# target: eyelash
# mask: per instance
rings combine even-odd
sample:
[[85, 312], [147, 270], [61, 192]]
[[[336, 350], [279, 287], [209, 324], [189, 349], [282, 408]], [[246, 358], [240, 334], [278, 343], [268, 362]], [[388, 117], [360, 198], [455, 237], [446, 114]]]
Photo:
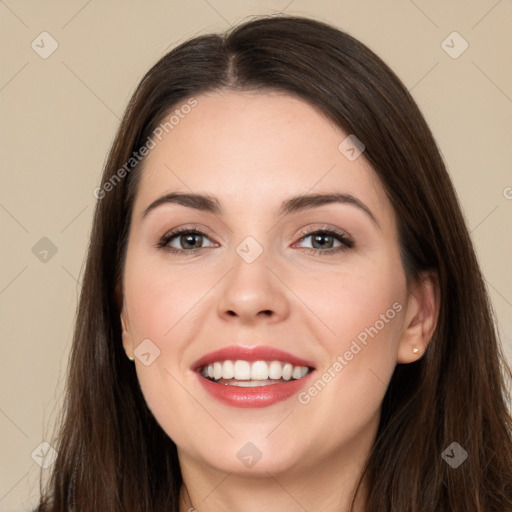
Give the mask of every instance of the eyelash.
[[[318, 234], [332, 237], [336, 239], [342, 244], [338, 247], [325, 250], [318, 249], [304, 248], [306, 253], [310, 255], [331, 255], [335, 253], [339, 253], [350, 249], [354, 246], [354, 242], [347, 235], [327, 227], [323, 227], [310, 231], [304, 230], [300, 235], [299, 242], [302, 242], [304, 239]], [[172, 248], [167, 245], [171, 240], [182, 234], [193, 234], [208, 237], [205, 233], [195, 228], [188, 227], [175, 230], [163, 236], [156, 245], [156, 248], [165, 250], [173, 254], [196, 253], [206, 248], [197, 248], [188, 250]]]

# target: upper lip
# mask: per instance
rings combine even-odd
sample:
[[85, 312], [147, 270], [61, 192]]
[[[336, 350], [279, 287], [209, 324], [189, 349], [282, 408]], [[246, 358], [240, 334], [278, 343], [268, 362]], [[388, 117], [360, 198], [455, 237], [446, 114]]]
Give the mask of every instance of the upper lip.
[[203, 356], [193, 364], [192, 369], [196, 371], [207, 365], [215, 362], [229, 360], [262, 361], [280, 361], [293, 364], [295, 366], [305, 366], [314, 368], [313, 363], [289, 353], [271, 346], [250, 346], [232, 345], [211, 352]]

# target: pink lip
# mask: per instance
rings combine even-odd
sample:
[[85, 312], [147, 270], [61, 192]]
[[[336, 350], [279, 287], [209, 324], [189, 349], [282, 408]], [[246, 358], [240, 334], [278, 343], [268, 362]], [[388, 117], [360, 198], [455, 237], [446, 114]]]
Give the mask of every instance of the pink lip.
[[[297, 393], [308, 383], [315, 372], [312, 362], [273, 347], [263, 346], [256, 346], [252, 347], [233, 345], [207, 354], [194, 363], [192, 367], [205, 391], [222, 403], [233, 407], [250, 408], [266, 407], [288, 398]], [[214, 382], [203, 377], [199, 372], [201, 368], [214, 362], [226, 360], [267, 361], [273, 361], [277, 360], [297, 366], [306, 366], [314, 369], [303, 378], [264, 386], [246, 387], [231, 386]]]
[[303, 366], [314, 367], [313, 363], [276, 348], [268, 346], [248, 346], [232, 345], [209, 353], [202, 357], [192, 365], [192, 370], [197, 371], [202, 367], [217, 361], [233, 360], [260, 361], [272, 361], [276, 360], [291, 364], [295, 366]]
[[211, 396], [222, 403], [229, 406], [243, 408], [260, 408], [269, 406], [281, 401], [287, 399], [296, 394], [308, 384], [316, 371], [312, 371], [304, 377], [300, 379], [263, 386], [259, 386], [247, 388], [227, 385], [213, 382], [203, 377], [198, 373], [196, 374], [203, 388]]

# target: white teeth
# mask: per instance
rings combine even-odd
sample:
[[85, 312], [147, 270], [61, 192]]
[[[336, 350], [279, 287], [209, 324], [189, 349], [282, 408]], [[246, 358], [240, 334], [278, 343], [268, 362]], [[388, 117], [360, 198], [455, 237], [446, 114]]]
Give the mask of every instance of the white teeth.
[[234, 365], [232, 361], [228, 360], [225, 360], [223, 366], [223, 371], [222, 378], [229, 379], [233, 379], [234, 375]]
[[302, 376], [301, 371], [301, 367], [297, 367], [297, 366], [293, 368], [292, 377], [294, 379], [300, 379]]
[[[272, 379], [280, 379], [282, 376], [282, 367], [280, 362], [278, 361], [272, 361], [269, 366], [269, 378]], [[306, 368], [306, 374], [307, 372], [307, 367], [303, 367]]]
[[215, 362], [213, 366], [213, 374], [214, 372], [213, 378], [216, 380], [220, 380], [218, 379], [222, 378], [223, 372], [223, 367], [222, 363], [218, 362]]
[[216, 361], [202, 368], [201, 374], [205, 377], [216, 380], [231, 380], [231, 385], [246, 387], [261, 385], [276, 383], [271, 381], [299, 379], [307, 375], [309, 371], [308, 366], [293, 366], [292, 364], [279, 361], [261, 361], [250, 362], [243, 360], [228, 360], [224, 361]]
[[252, 364], [250, 376], [251, 380], [267, 380], [269, 376], [269, 370], [268, 366], [265, 361], [257, 361]]
[[291, 363], [286, 363], [283, 367], [282, 374], [282, 378], [285, 380], [290, 380], [292, 376], [293, 370], [293, 365], [289, 364]]
[[237, 360], [234, 364], [234, 379], [239, 380], [250, 380], [251, 366], [249, 362], [241, 360]]

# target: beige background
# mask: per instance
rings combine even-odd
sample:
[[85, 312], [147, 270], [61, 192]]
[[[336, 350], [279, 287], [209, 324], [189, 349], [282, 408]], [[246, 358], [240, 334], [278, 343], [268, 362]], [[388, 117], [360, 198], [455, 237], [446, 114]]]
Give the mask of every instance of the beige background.
[[[0, 512], [30, 509], [37, 499], [40, 468], [30, 455], [43, 440], [51, 440], [51, 425], [59, 406], [84, 258], [95, 201], [92, 192], [99, 181], [102, 165], [125, 105], [141, 77], [157, 59], [178, 43], [200, 33], [223, 30], [251, 15], [283, 11], [291, 14], [308, 15], [343, 28], [369, 46], [391, 66], [413, 94], [433, 130], [459, 194], [488, 285], [508, 358], [512, 363], [512, 281], [511, 277], [512, 231], [512, 5], [510, 1], [326, 1], [277, 0], [237, 2], [233, 0], [155, 1], [75, 1], [57, 2], [0, 0], [1, 73], [0, 78], [2, 187], [0, 191], [0, 224], [3, 236], [0, 282], [1, 331], [0, 376]], [[454, 60], [440, 44], [455, 30], [470, 44], [467, 50]], [[58, 250], [43, 263], [31, 250], [43, 236], [51, 240]], [[34, 39], [40, 53], [51, 48], [49, 40], [37, 36], [45, 30], [58, 42], [58, 49], [45, 60], [30, 46]], [[462, 41], [454, 39], [452, 52], [462, 48]]]

